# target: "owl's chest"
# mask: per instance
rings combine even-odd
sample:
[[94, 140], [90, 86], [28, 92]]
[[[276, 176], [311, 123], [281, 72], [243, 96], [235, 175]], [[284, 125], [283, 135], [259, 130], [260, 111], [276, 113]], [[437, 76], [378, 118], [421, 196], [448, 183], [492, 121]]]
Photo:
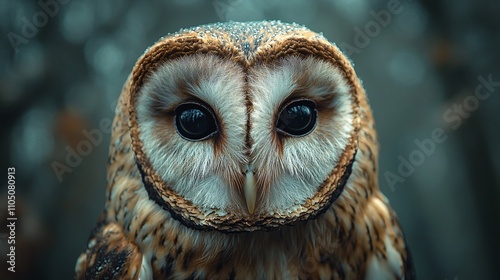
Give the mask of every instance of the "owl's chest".
[[[154, 240], [154, 244], [146, 246], [144, 254], [150, 256], [150, 264], [152, 268], [154, 279], [332, 279], [353, 279], [358, 278], [350, 275], [360, 275], [362, 269], [354, 266], [361, 264], [361, 260], [343, 259], [335, 252], [339, 246], [326, 246], [315, 243], [310, 239], [290, 239], [290, 233], [268, 236], [264, 233], [258, 233], [254, 236], [250, 233], [243, 237], [229, 237], [224, 241], [224, 235], [212, 237], [202, 237], [194, 235], [184, 235], [178, 231], [145, 239]], [[205, 238], [205, 242], [200, 242], [201, 238]]]
[[346, 270], [348, 265], [330, 256], [290, 256], [283, 252], [267, 252], [274, 257], [266, 257], [265, 253], [256, 254], [251, 252], [242, 252], [224, 256], [224, 253], [219, 253], [212, 256], [203, 256], [201, 252], [195, 250], [191, 250], [184, 252], [179, 248], [176, 252], [171, 252], [164, 256], [153, 256], [151, 263], [154, 279], [306, 279], [331, 279], [340, 279], [345, 277]]

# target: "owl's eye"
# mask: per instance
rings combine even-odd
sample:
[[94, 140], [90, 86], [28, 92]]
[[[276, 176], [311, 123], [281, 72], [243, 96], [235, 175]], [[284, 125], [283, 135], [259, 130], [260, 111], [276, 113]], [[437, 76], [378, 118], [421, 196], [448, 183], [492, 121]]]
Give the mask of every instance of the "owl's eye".
[[302, 100], [296, 100], [291, 102], [284, 107], [279, 114], [276, 126], [277, 131], [285, 135], [297, 137], [304, 136], [308, 134], [313, 131], [316, 125], [317, 121], [317, 112], [315, 103], [311, 100], [300, 99]]
[[218, 132], [217, 120], [212, 111], [207, 107], [201, 104], [193, 102], [187, 102], [189, 103], [184, 103], [176, 107], [175, 112], [175, 127], [180, 136], [191, 141], [198, 141], [203, 140], [213, 135]]

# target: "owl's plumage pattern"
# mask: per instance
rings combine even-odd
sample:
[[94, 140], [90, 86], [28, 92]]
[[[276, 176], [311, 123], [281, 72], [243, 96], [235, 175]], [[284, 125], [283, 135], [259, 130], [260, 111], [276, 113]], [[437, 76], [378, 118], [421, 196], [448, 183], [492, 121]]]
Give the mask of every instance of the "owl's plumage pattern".
[[[108, 185], [106, 209], [91, 236], [87, 250], [79, 258], [76, 268], [77, 279], [228, 279], [291, 279], [296, 278], [327, 279], [413, 279], [414, 275], [409, 253], [395, 214], [378, 188], [377, 169], [378, 149], [372, 114], [363, 89], [349, 62], [338, 49], [320, 35], [298, 25], [274, 22], [265, 22], [213, 24], [184, 30], [161, 39], [146, 51], [139, 60], [124, 87], [117, 108], [113, 129], [108, 169]], [[193, 143], [180, 137], [174, 127], [174, 110], [180, 103], [199, 99], [212, 108], [220, 126], [217, 136]], [[313, 131], [304, 137], [283, 137], [274, 128], [280, 108], [292, 100], [314, 100], [319, 120]], [[249, 204], [249, 189], [257, 193], [256, 200]]]

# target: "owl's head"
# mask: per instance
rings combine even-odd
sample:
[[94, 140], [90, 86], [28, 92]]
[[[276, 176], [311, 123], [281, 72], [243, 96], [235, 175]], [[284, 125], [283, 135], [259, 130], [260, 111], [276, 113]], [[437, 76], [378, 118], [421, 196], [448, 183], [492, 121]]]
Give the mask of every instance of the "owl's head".
[[149, 197], [175, 218], [192, 228], [226, 231], [249, 231], [272, 228], [313, 218], [327, 209], [341, 193], [350, 174], [357, 148], [357, 134], [360, 126], [359, 107], [359, 95], [365, 95], [349, 62], [338, 49], [320, 35], [296, 24], [273, 22], [230, 23], [207, 25], [181, 31], [164, 38], [148, 49], [136, 64], [129, 81], [128, 102], [130, 134], [136, 162]]

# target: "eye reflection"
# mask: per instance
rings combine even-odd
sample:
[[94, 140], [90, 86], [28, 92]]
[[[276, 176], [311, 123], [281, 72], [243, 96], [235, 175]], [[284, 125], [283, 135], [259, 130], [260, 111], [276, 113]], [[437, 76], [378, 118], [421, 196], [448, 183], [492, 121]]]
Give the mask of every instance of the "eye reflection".
[[278, 117], [276, 127], [277, 131], [285, 135], [290, 136], [297, 137], [304, 136], [312, 132], [316, 126], [317, 120], [317, 112], [315, 103], [311, 100], [297, 100], [289, 103], [286, 107], [282, 109]]
[[212, 136], [218, 132], [218, 128], [217, 121], [212, 111], [207, 107], [199, 103], [193, 102], [185, 103], [178, 106], [175, 110], [175, 126], [177, 131], [180, 136], [187, 140], [194, 141], [198, 141], [203, 140]]

